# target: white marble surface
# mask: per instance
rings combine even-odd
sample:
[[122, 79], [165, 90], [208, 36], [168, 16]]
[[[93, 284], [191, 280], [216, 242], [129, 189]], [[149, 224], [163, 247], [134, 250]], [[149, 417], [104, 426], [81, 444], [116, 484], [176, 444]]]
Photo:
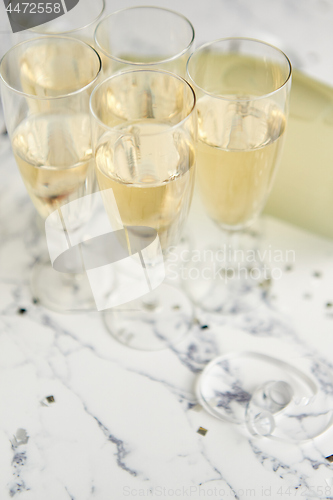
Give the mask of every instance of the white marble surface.
[[[333, 367], [333, 309], [326, 305], [333, 302], [333, 243], [304, 232], [273, 219], [263, 220], [264, 248], [295, 251], [295, 261], [288, 270], [286, 261], [276, 264], [282, 271], [282, 277], [273, 283], [271, 299], [249, 314], [224, 317], [196, 311], [198, 322], [184, 341], [174, 349], [148, 353], [131, 350], [113, 340], [104, 329], [100, 314], [63, 315], [52, 313], [33, 303], [29, 286], [30, 268], [46, 246], [37, 226], [35, 212], [24, 188], [11, 154], [8, 149], [0, 158], [0, 385], [0, 499], [39, 500], [120, 500], [124, 498], [229, 498], [248, 499], [333, 498], [333, 466], [324, 458], [333, 454], [333, 428], [312, 441], [300, 445], [275, 442], [269, 439], [252, 437], [239, 427], [219, 421], [198, 408], [194, 387], [197, 378], [206, 363], [217, 355], [241, 348], [255, 350], [292, 360], [305, 353], [310, 353]], [[277, 37], [291, 47], [305, 70], [324, 79], [333, 81], [330, 45], [333, 36], [326, 29], [333, 17], [333, 4], [322, 0], [264, 1], [170, 0], [150, 3], [167, 5], [186, 14], [196, 26], [199, 42], [231, 34], [244, 35], [265, 33], [272, 39]], [[220, 236], [204, 216], [197, 199], [193, 207], [189, 228], [196, 240], [218, 240]], [[27, 443], [19, 445], [12, 440], [18, 429], [25, 429], [29, 438]], [[108, 3], [109, 10], [140, 3], [121, 0]], [[56, 401], [47, 406], [40, 401], [52, 394]], [[205, 437], [196, 432], [199, 427], [207, 429]]]

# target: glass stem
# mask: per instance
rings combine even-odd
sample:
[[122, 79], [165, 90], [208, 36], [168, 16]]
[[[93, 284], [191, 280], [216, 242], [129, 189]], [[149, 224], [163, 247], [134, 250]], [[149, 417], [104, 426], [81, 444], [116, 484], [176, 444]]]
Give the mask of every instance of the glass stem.
[[225, 241], [226, 241], [225, 245], [226, 251], [225, 268], [225, 272], [228, 276], [228, 272], [231, 272], [235, 270], [236, 266], [237, 255], [241, 252], [240, 245], [240, 236], [239, 231], [225, 230]]

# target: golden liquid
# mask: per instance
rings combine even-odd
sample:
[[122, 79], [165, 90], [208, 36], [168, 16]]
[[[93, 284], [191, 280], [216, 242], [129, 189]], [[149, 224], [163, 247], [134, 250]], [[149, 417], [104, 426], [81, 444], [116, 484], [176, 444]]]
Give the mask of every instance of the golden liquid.
[[[98, 74], [100, 63], [96, 55], [80, 44], [67, 43], [67, 50], [64, 42], [57, 44], [44, 42], [28, 47], [20, 57], [20, 80], [23, 92], [30, 96], [35, 96], [39, 99], [29, 98], [27, 102], [31, 113], [47, 113], [53, 111], [57, 112], [63, 101], [56, 99], [47, 99], [62, 96], [67, 96], [80, 90], [89, 85]], [[93, 89], [92, 85], [86, 90], [82, 91], [80, 96], [76, 96], [68, 100], [68, 105], [80, 111], [88, 111], [89, 96]]]
[[233, 228], [240, 228], [251, 222], [261, 211], [271, 188], [275, 170], [281, 151], [285, 126], [285, 117], [281, 110], [272, 101], [266, 100], [262, 101], [256, 100], [240, 103], [226, 101], [205, 96], [198, 100], [199, 138], [197, 151], [198, 173], [198, 181], [203, 201], [209, 216], [216, 222], [222, 226]]
[[122, 137], [114, 147], [112, 140], [105, 136], [103, 142], [96, 151], [96, 163], [97, 179], [101, 190], [112, 188], [123, 224], [127, 226], [146, 226], [157, 229], [163, 250], [177, 242], [189, 211], [193, 192], [195, 155], [192, 146], [180, 132], [168, 133], [169, 125], [152, 123], [148, 121], [124, 126], [118, 130], [133, 133], [132, 137]]
[[286, 63], [283, 67], [279, 64], [268, 59], [255, 57], [232, 51], [230, 53], [210, 52], [204, 51], [198, 54], [194, 67], [189, 64], [189, 72], [198, 86], [211, 94], [229, 97], [233, 95], [238, 97], [259, 96], [267, 95], [273, 92], [284, 84], [289, 75], [289, 67]]
[[78, 45], [73, 46], [69, 44], [67, 54], [62, 45], [53, 44], [44, 42], [37, 45], [30, 46], [22, 55], [20, 61], [20, 78], [23, 91], [30, 95], [34, 95], [40, 97], [49, 97], [63, 95], [73, 92], [88, 85], [95, 77], [98, 71], [99, 63], [92, 52], [87, 61], [87, 50], [84, 46]]
[[41, 216], [45, 218], [59, 207], [92, 191], [94, 175], [90, 133], [90, 117], [85, 114], [68, 115], [60, 114], [43, 114], [31, 117], [22, 122], [14, 132], [12, 140], [13, 152], [25, 185], [33, 203]]

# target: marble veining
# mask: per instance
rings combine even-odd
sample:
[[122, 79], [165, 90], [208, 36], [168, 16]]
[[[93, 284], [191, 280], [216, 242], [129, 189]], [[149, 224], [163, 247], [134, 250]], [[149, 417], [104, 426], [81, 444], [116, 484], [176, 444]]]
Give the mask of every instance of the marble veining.
[[[29, 288], [29, 270], [45, 248], [33, 209], [24, 197], [24, 190], [9, 153], [1, 166], [11, 179], [11, 224], [3, 214], [0, 274], [1, 305], [0, 336], [0, 395], [3, 406], [1, 413], [0, 498], [45, 499], [116, 499], [138, 496], [171, 498], [179, 490], [184, 497], [201, 498], [207, 496], [240, 498], [269, 496], [274, 499], [288, 498], [288, 489], [303, 496], [316, 490], [318, 499], [328, 479], [333, 476], [333, 466], [326, 459], [332, 452], [330, 430], [315, 440], [299, 445], [275, 442], [264, 438], [253, 438], [241, 427], [219, 421], [204, 411], [198, 403], [194, 388], [198, 376], [207, 363], [218, 355], [242, 348], [284, 357], [316, 355], [313, 371], [323, 390], [333, 390], [320, 366], [333, 367], [329, 352], [333, 340], [326, 305], [330, 298], [331, 263], [325, 256], [332, 254], [332, 244], [273, 220], [267, 220], [267, 240], [282, 246], [286, 232], [289, 246], [301, 247], [310, 240], [317, 268], [321, 269], [321, 288], [313, 280], [313, 259], [295, 263], [296, 269], [285, 271], [281, 280], [273, 283], [271, 294], [277, 298], [264, 300], [258, 310], [238, 316], [221, 316], [196, 309], [192, 332], [178, 345], [165, 351], [150, 353], [133, 351], [119, 344], [108, 335], [98, 313], [61, 315], [47, 311], [33, 301]], [[304, 328], [304, 306], [325, 334], [324, 343], [315, 343], [311, 327]], [[27, 429], [29, 442], [14, 448], [10, 441], [18, 428]], [[56, 401], [46, 407], [40, 401], [52, 394]], [[291, 300], [295, 300], [293, 311], [285, 310]], [[205, 436], [197, 433], [199, 426], [208, 430]], [[285, 289], [290, 287], [294, 287], [291, 299]], [[312, 298], [303, 299], [310, 289]], [[13, 202], [15, 197], [22, 201], [16, 206]], [[188, 230], [193, 231], [194, 216]], [[304, 277], [298, 285], [299, 273]]]
[[[253, 350], [291, 361], [306, 358], [312, 359], [312, 374], [327, 395], [333, 395], [333, 387], [326, 370], [333, 369], [333, 317], [332, 312], [333, 244], [268, 217], [264, 220], [263, 243], [282, 250], [295, 249], [295, 263], [281, 262], [282, 278], [271, 282], [258, 308], [250, 313], [226, 316], [195, 310], [195, 322], [189, 335], [179, 344], [167, 350], [147, 353], [128, 349], [108, 336], [99, 313], [61, 315], [46, 310], [33, 301], [29, 287], [30, 269], [47, 251], [40, 224], [19, 175], [8, 145], [0, 149], [0, 367], [0, 499], [37, 500], [121, 500], [125, 498], [233, 498], [241, 500], [268, 498], [275, 500], [295, 498], [333, 498], [333, 463], [326, 458], [333, 454], [333, 428], [313, 440], [297, 444], [252, 437], [244, 427], [220, 421], [204, 411], [198, 403], [195, 387], [198, 377], [208, 362], [219, 355], [238, 350]], [[279, 2], [261, 0], [228, 2], [224, 0], [192, 1], [160, 0], [152, 3], [180, 11], [191, 19], [196, 28], [198, 44], [213, 38], [231, 35], [257, 36], [281, 45], [291, 55], [294, 65], [324, 81], [333, 82], [333, 70], [330, 61], [332, 5], [324, 0], [287, 0]], [[199, 201], [195, 200], [188, 227], [194, 246], [199, 235], [208, 235], [217, 245], [222, 237], [202, 214]], [[134, 0], [108, 1], [109, 11], [141, 3]], [[24, 429], [29, 437], [25, 444], [12, 440], [18, 429]], [[43, 401], [52, 394], [54, 403], [45, 405]], [[204, 436], [196, 431], [201, 427], [207, 430]], [[239, 397], [246, 401], [247, 395], [240, 392]]]

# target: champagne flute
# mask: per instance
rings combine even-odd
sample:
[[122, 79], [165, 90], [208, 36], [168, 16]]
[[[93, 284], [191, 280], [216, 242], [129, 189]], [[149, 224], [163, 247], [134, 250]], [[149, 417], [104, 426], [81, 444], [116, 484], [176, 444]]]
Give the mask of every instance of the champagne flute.
[[96, 47], [102, 57], [105, 74], [110, 75], [122, 70], [149, 68], [154, 69], [159, 68], [173, 72], [183, 77], [186, 73], [186, 63], [192, 49], [195, 35], [193, 26], [188, 19], [176, 12], [163, 8], [151, 6], [140, 6], [127, 8], [113, 13], [102, 19], [95, 30], [95, 39]]
[[[95, 50], [84, 42], [68, 37], [57, 37], [49, 36], [30, 40], [20, 43], [8, 51], [2, 60], [0, 70], [3, 103], [6, 124], [15, 158], [28, 193], [40, 216], [44, 219], [64, 205], [93, 192], [95, 188], [94, 161], [92, 153], [89, 108], [89, 100], [91, 92], [101, 72], [101, 61]], [[51, 309], [62, 311], [92, 308], [94, 302], [89, 284], [84, 278], [78, 282], [53, 270], [49, 260], [34, 265], [33, 271], [32, 284], [34, 298]], [[72, 230], [75, 230], [89, 214], [73, 213], [71, 217]]]
[[[97, 180], [101, 191], [112, 189], [123, 225], [127, 228], [141, 228], [141, 239], [149, 238], [152, 229], [158, 233], [160, 244], [164, 253], [178, 241], [187, 218], [192, 198], [195, 168], [196, 112], [194, 91], [186, 81], [174, 74], [160, 70], [135, 70], [117, 74], [98, 85], [91, 96], [91, 109], [93, 120], [93, 144], [96, 163]], [[192, 324], [192, 310], [191, 303], [183, 292], [172, 286], [162, 284], [153, 291], [142, 293], [142, 297], [116, 310], [112, 309], [104, 315], [107, 328], [116, 339], [133, 348], [145, 350], [154, 350], [167, 347], [182, 339]], [[153, 263], [145, 261], [146, 273], [151, 277]], [[111, 302], [121, 290], [115, 287], [110, 296]], [[133, 252], [128, 244], [129, 256]], [[106, 202], [106, 210], [110, 212], [110, 208]]]
[[[94, 33], [97, 25], [104, 13], [105, 9], [105, 0], [80, 0], [74, 8], [65, 14], [55, 19], [33, 28], [23, 30], [15, 34], [15, 43], [28, 40], [37, 36], [68, 36], [82, 40], [90, 45], [94, 46]], [[44, 231], [44, 221], [40, 218], [39, 214], [36, 214], [37, 225], [43, 234]], [[18, 20], [23, 25], [30, 20], [27, 17], [22, 9], [22, 18]]]
[[237, 312], [253, 306], [251, 295], [251, 274], [245, 272], [246, 259], [242, 259], [239, 266], [234, 256], [242, 253], [232, 248], [232, 240], [245, 228], [251, 225], [263, 209], [272, 185], [283, 147], [288, 111], [291, 82], [291, 64], [286, 55], [275, 47], [256, 40], [243, 38], [219, 39], [204, 45], [193, 53], [187, 64], [188, 76], [196, 91], [198, 99], [198, 183], [203, 203], [209, 217], [230, 236], [226, 254], [231, 254], [231, 259], [225, 261], [225, 266], [214, 280], [206, 281], [204, 286], [190, 286], [188, 282], [184, 283], [193, 299], [208, 310], [223, 312]]

